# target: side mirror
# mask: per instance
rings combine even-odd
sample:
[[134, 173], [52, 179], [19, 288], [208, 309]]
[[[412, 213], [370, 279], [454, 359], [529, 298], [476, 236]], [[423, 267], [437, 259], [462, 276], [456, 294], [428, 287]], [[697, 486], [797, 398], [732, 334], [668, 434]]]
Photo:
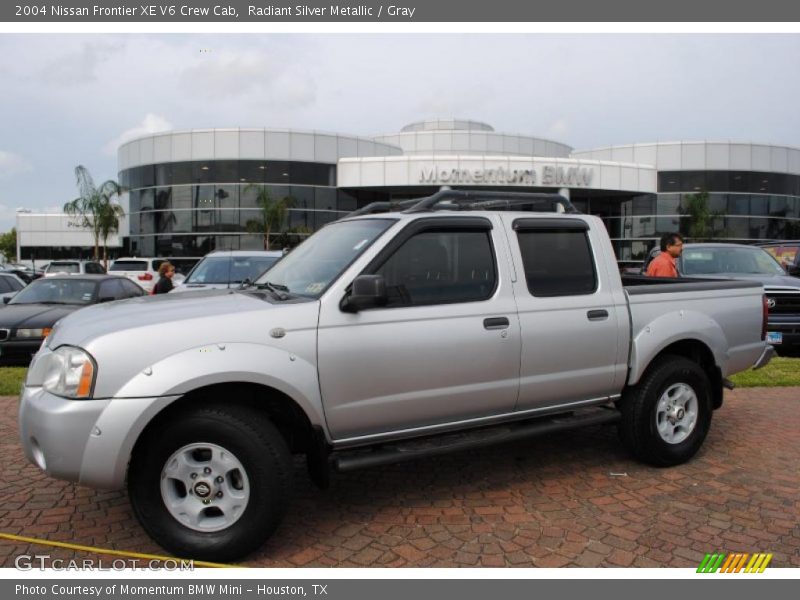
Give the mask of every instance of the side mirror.
[[358, 275], [352, 284], [350, 293], [343, 298], [340, 304], [340, 309], [344, 312], [348, 312], [355, 313], [361, 310], [379, 307], [387, 304], [387, 297], [385, 280], [382, 275]]
[[10, 301], [12, 297], [6, 296], [2, 298], [4, 304], [8, 304]]

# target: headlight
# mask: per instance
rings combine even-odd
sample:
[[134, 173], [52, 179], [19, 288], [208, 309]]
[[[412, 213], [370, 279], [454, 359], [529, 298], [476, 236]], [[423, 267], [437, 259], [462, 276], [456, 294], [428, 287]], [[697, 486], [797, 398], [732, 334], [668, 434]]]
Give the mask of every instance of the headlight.
[[76, 399], [91, 398], [95, 379], [96, 369], [94, 361], [88, 353], [76, 347], [61, 346], [48, 356], [48, 362], [45, 368], [42, 386], [45, 390], [59, 396]]
[[17, 329], [14, 337], [18, 338], [27, 339], [37, 339], [46, 338], [51, 332], [53, 328], [42, 328], [40, 329]]

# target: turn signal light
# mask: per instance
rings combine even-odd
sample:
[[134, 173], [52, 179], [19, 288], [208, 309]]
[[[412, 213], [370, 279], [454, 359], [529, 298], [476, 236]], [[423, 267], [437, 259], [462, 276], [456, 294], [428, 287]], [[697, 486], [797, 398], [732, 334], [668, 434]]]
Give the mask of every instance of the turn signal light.
[[93, 377], [93, 367], [90, 361], [86, 361], [83, 365], [77, 390], [77, 397], [82, 398], [86, 398], [90, 395]]

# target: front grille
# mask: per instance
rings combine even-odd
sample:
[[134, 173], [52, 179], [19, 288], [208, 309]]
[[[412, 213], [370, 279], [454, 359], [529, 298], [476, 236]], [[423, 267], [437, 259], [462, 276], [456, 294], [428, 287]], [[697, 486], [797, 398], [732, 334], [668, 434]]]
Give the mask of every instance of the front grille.
[[4, 341], [8, 339], [10, 336], [10, 330], [8, 329], [0, 329], [0, 341]]
[[800, 292], [775, 292], [768, 290], [766, 291], [768, 299], [774, 301], [776, 304], [768, 309], [771, 314], [800, 314]]

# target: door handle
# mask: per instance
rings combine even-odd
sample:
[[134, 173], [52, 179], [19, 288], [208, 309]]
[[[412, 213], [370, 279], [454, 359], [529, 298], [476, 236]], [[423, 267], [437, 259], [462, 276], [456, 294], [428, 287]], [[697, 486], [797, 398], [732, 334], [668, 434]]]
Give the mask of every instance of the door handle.
[[608, 311], [604, 309], [600, 309], [596, 310], [591, 310], [587, 312], [588, 320], [593, 321], [599, 321], [607, 319], [609, 315]]
[[490, 330], [504, 329], [509, 327], [510, 323], [508, 318], [504, 317], [497, 317], [495, 318], [488, 318], [484, 319], [483, 324], [485, 329]]

